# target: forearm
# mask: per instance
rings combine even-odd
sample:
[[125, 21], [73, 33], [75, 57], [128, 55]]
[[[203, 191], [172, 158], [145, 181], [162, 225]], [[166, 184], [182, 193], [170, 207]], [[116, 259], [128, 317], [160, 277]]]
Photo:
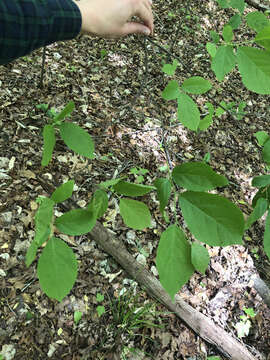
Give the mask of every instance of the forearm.
[[4, 64], [29, 53], [35, 49], [52, 43], [56, 41], [72, 39], [78, 35], [81, 29], [81, 24], [82, 20], [80, 11], [77, 5], [71, 0], [0, 0], [0, 64]]

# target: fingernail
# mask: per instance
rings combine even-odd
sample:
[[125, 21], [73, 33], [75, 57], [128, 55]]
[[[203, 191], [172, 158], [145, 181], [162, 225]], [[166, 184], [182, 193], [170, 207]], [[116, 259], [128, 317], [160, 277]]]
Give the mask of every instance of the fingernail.
[[143, 31], [145, 35], [150, 35], [150, 29], [146, 28], [145, 27]]

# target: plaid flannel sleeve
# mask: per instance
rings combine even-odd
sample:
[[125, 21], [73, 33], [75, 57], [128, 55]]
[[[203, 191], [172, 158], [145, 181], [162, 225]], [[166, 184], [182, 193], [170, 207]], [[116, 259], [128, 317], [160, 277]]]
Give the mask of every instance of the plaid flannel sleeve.
[[78, 35], [81, 29], [82, 20], [80, 11], [77, 5], [71, 0], [0, 0], [0, 65], [5, 64], [21, 56], [23, 56], [38, 48], [52, 43], [56, 41], [72, 39]]

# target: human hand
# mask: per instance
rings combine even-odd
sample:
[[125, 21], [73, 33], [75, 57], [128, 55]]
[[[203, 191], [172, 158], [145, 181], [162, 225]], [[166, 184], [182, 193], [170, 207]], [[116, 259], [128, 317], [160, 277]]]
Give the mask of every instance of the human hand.
[[[107, 38], [115, 38], [134, 33], [140, 33], [150, 35], [153, 31], [153, 17], [151, 8], [152, 0], [80, 0], [79, 2], [75, 2], [81, 11], [82, 19], [82, 33], [91, 34]], [[142, 20], [143, 24], [128, 20], [133, 16], [137, 16]]]

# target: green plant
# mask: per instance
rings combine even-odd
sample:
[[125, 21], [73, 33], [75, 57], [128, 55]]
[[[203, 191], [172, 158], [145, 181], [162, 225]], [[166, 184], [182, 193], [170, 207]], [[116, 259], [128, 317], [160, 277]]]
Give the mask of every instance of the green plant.
[[77, 325], [81, 319], [82, 317], [82, 312], [80, 311], [75, 311], [74, 314], [74, 323]]
[[[203, 162], [189, 162], [170, 168], [169, 162], [160, 168], [166, 175], [155, 180], [153, 184], [143, 184], [147, 169], [136, 168], [130, 169], [130, 174], [135, 176], [135, 183], [128, 181], [123, 177], [102, 182], [94, 193], [90, 202], [85, 208], [73, 209], [55, 218], [54, 209], [57, 204], [71, 197], [74, 186], [73, 179], [60, 185], [49, 198], [38, 198], [39, 207], [35, 217], [36, 234], [27, 252], [26, 263], [28, 267], [36, 258], [38, 249], [42, 247], [42, 252], [39, 258], [37, 272], [42, 289], [47, 295], [60, 301], [71, 289], [77, 277], [77, 263], [76, 256], [66, 243], [55, 236], [55, 230], [72, 236], [85, 234], [92, 230], [97, 220], [106, 212], [108, 205], [108, 193], [115, 198], [125, 225], [136, 230], [142, 230], [151, 226], [151, 213], [146, 203], [147, 195], [151, 192], [155, 193], [159, 203], [159, 209], [165, 220], [170, 224], [162, 234], [158, 245], [156, 263], [161, 283], [173, 300], [176, 293], [189, 279], [196, 270], [204, 274], [210, 260], [205, 244], [212, 246], [225, 246], [243, 243], [242, 239], [245, 231], [267, 211], [266, 225], [264, 236], [264, 250], [270, 258], [270, 175], [255, 176], [251, 184], [259, 189], [253, 200], [253, 211], [246, 222], [240, 209], [221, 195], [210, 193], [230, 184], [225, 177], [217, 173], [207, 164], [210, 160], [210, 154], [206, 154]], [[244, 1], [220, 0], [219, 5], [223, 8], [231, 7], [238, 12], [222, 29], [222, 41], [219, 34], [213, 31], [210, 34], [212, 41], [207, 44], [207, 49], [211, 57], [211, 68], [219, 81], [223, 81], [225, 76], [237, 65], [244, 84], [248, 89], [259, 94], [270, 94], [270, 46], [269, 21], [265, 15], [257, 12], [251, 13], [244, 17]], [[180, 83], [172, 79], [161, 94], [165, 100], [177, 100], [178, 120], [189, 129], [195, 131], [205, 130], [211, 125], [214, 116], [219, 117], [226, 111], [231, 113], [239, 120], [244, 116], [245, 102], [222, 102], [216, 105], [211, 102], [205, 102], [206, 115], [201, 119], [200, 110], [191, 96], [208, 94], [212, 87], [211, 82], [200, 76], [193, 76]], [[51, 112], [50, 124], [45, 125], [43, 132], [44, 144], [42, 165], [46, 166], [51, 159], [55, 143], [55, 133], [59, 130], [61, 139], [74, 151], [91, 159], [94, 157], [94, 146], [90, 135], [73, 123], [62, 121], [74, 110], [74, 105], [72, 101], [58, 114]], [[233, 42], [234, 31], [241, 23], [244, 18], [251, 29], [257, 32], [255, 39], [248, 41], [266, 49], [244, 46], [243, 43]], [[265, 132], [258, 132], [256, 137], [262, 149], [263, 160], [270, 166], [270, 136]], [[173, 76], [180, 62], [175, 60], [170, 64], [164, 64], [163, 70], [168, 76]], [[126, 320], [129, 328], [140, 323], [142, 312], [135, 318], [129, 310]], [[195, 241], [189, 240], [178, 222], [180, 212]], [[40, 109], [48, 113], [48, 104], [40, 104]], [[123, 315], [122, 298], [117, 311]], [[172, 201], [172, 214], [168, 213], [167, 206]], [[141, 196], [144, 201], [138, 201]]]
[[139, 294], [133, 295], [131, 290], [123, 293], [124, 294], [119, 295], [117, 299], [110, 299], [110, 311], [112, 315], [112, 326], [115, 330], [116, 336], [124, 333], [134, 337], [135, 332], [142, 328], [161, 327], [163, 326], [154, 322], [156, 312], [154, 304], [148, 303], [142, 306], [139, 300]]
[[120, 356], [121, 360], [129, 360], [131, 355], [133, 359], [142, 358], [143, 355], [150, 355], [144, 352], [139, 349], [131, 347], [125, 346], [123, 348]]
[[253, 309], [251, 308], [243, 308], [243, 310], [245, 313], [245, 315], [241, 315], [240, 317], [241, 321], [236, 324], [235, 327], [236, 328], [238, 337], [241, 338], [247, 336], [248, 336], [251, 327], [251, 323], [250, 319], [254, 318], [256, 315]]
[[[264, 175], [256, 176], [252, 179], [252, 185], [258, 189], [252, 201], [253, 210], [247, 220], [246, 219], [245, 230], [247, 230], [257, 221], [264, 216], [265, 213], [267, 213], [265, 223], [265, 228], [263, 242], [263, 246], [266, 254], [270, 259], [270, 194], [270, 177], [269, 173]], [[269, 135], [265, 132], [261, 131], [256, 133], [255, 136], [257, 139], [258, 143], [262, 148], [262, 155], [263, 159], [268, 167], [270, 164], [270, 139]]]
[[[211, 69], [215, 74], [218, 81], [223, 81], [225, 76], [235, 69], [237, 64], [244, 86], [249, 90], [261, 94], [270, 94], [270, 22], [265, 15], [257, 11], [244, 16], [243, 15], [245, 4], [244, 0], [235, 1], [233, 0], [216, 0], [223, 9], [231, 7], [238, 11], [223, 28], [222, 33], [222, 37], [214, 31], [209, 32], [213, 41], [206, 44], [206, 48], [211, 58]], [[212, 87], [210, 81], [198, 76], [194, 76], [185, 80], [180, 86], [176, 80], [170, 81], [162, 93], [163, 100], [177, 100], [178, 112], [178, 120], [189, 129], [194, 131], [205, 130], [212, 124], [213, 116], [220, 116], [225, 110], [231, 110], [231, 114], [235, 116], [239, 121], [245, 114], [244, 110], [246, 103], [242, 101], [238, 105], [234, 102], [227, 104], [223, 102], [215, 111], [213, 104], [207, 102], [208, 113], [202, 120], [199, 109], [195, 101], [187, 94], [200, 95], [207, 93]], [[243, 19], [245, 19], [249, 27], [258, 33], [254, 39], [240, 42], [234, 41], [234, 32], [240, 25]], [[164, 64], [162, 70], [170, 76], [174, 75], [178, 62], [174, 59], [173, 64]], [[242, 45], [254, 44], [259, 45], [260, 48]]]
[[92, 139], [88, 133], [77, 125], [73, 123], [64, 121], [65, 117], [69, 116], [74, 109], [74, 104], [71, 100], [60, 113], [56, 113], [54, 109], [48, 110], [48, 104], [40, 104], [39, 108], [47, 112], [51, 119], [50, 123], [44, 126], [43, 131], [43, 138], [44, 144], [42, 160], [42, 166], [47, 166], [51, 159], [54, 148], [56, 141], [56, 130], [59, 130], [60, 137], [69, 148], [80, 155], [84, 156], [90, 159], [94, 159], [94, 144]]
[[[103, 315], [105, 312], [105, 307], [102, 305], [98, 305], [97, 308], [97, 312], [99, 317]], [[97, 293], [96, 298], [97, 302], [99, 303], [103, 302], [104, 298], [104, 295], [103, 295], [99, 293]]]
[[42, 197], [38, 198], [39, 207], [35, 217], [35, 225], [36, 231], [35, 236], [26, 254], [26, 265], [29, 266], [36, 258], [38, 249], [44, 244], [46, 244], [43, 249], [38, 261], [37, 272], [41, 287], [46, 294], [51, 297], [61, 301], [64, 297], [71, 289], [77, 277], [77, 260], [75, 255], [70, 247], [65, 242], [54, 236], [54, 226], [60, 231], [68, 235], [80, 235], [89, 232], [94, 226], [97, 218], [101, 217], [106, 210], [108, 205], [108, 201], [106, 193], [100, 189], [96, 191], [86, 209], [74, 209], [67, 212], [55, 220], [54, 215], [54, 208], [57, 204], [66, 200], [72, 195], [74, 185], [74, 181], [70, 180], [57, 188], [49, 198]]
[[133, 167], [135, 168], [130, 169], [129, 173], [134, 175], [135, 177], [135, 182], [140, 184], [141, 183], [144, 181], [144, 176], [148, 173], [150, 172], [146, 169], [138, 167], [140, 168]]
[[100, 54], [101, 60], [103, 60], [108, 54], [107, 50], [103, 49], [101, 49]]

